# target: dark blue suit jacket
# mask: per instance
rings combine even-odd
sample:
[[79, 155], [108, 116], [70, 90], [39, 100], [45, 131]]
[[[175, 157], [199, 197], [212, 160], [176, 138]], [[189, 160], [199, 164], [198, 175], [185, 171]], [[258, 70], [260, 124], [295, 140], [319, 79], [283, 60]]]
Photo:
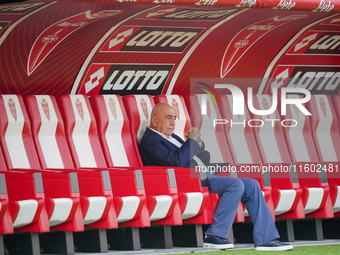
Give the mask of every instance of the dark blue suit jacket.
[[183, 144], [179, 149], [178, 147], [149, 128], [146, 128], [146, 131], [143, 136], [139, 146], [140, 152], [144, 165], [163, 166], [190, 167], [190, 162], [193, 156], [199, 153], [203, 149], [197, 142], [192, 139], [188, 139], [185, 142], [178, 136], [174, 134], [171, 136]]

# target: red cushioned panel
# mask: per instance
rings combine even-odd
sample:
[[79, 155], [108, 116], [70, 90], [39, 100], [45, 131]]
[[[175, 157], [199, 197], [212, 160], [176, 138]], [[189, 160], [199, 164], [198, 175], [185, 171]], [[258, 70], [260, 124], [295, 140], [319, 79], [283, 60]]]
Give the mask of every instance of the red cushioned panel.
[[[26, 101], [27, 109], [31, 120], [33, 137], [36, 145], [37, 151], [43, 169], [52, 168], [67, 168], [71, 169], [74, 168], [72, 159], [67, 143], [65, 134], [64, 123], [59, 110], [56, 100], [54, 96], [44, 96], [40, 97], [32, 96], [26, 96]], [[46, 134], [47, 131], [49, 131], [49, 135], [55, 137], [56, 144], [58, 148], [57, 154], [59, 153], [63, 164], [55, 164], [47, 165], [43, 151], [49, 148], [45, 148], [48, 144], [41, 144], [39, 137], [40, 133]], [[51, 124], [48, 122], [56, 122], [46, 131], [41, 129], [43, 122], [47, 122], [47, 124]], [[49, 97], [50, 101], [46, 100], [45, 97]], [[53, 115], [54, 119], [51, 119]]]
[[[253, 129], [256, 140], [258, 146], [259, 152], [264, 163], [291, 163], [291, 160], [284, 137], [282, 125], [280, 123], [280, 117], [279, 113], [276, 109], [271, 115], [256, 115], [252, 113], [250, 114], [252, 119], [259, 119], [263, 121], [263, 125], [261, 127], [259, 123], [254, 123]], [[268, 95], [253, 95], [253, 104], [255, 109], [259, 109], [267, 110], [272, 104], [271, 97]], [[270, 157], [264, 147], [263, 140], [267, 138], [265, 138], [266, 132], [274, 132], [275, 144], [268, 145], [268, 149], [273, 149], [273, 146], [275, 146], [275, 153], [276, 151], [280, 154], [273, 157]], [[280, 157], [280, 161], [275, 160]], [[277, 121], [270, 121], [270, 119], [275, 120]]]
[[[253, 163], [258, 164], [262, 163], [261, 159], [255, 140], [252, 127], [246, 123], [251, 119], [250, 114], [245, 106], [245, 116], [235, 115], [232, 114], [232, 108], [229, 106], [232, 105], [231, 99], [225, 95], [220, 96], [223, 105], [220, 105], [220, 109], [221, 113], [223, 119], [230, 121], [232, 120], [236, 122], [243, 122], [240, 120], [244, 119], [247, 122], [244, 124], [237, 124], [232, 126], [228, 124], [224, 126], [226, 131], [227, 137], [230, 147], [231, 152], [233, 153], [233, 157], [237, 163]], [[235, 144], [232, 140], [232, 135], [231, 131], [234, 131], [235, 128], [237, 133], [241, 132], [242, 133], [246, 143], [245, 145], [250, 153], [251, 161], [245, 162], [241, 159], [240, 159], [245, 150], [238, 152], [235, 151], [235, 146], [240, 143], [239, 141]], [[239, 152], [242, 155], [238, 155]]]
[[[222, 158], [223, 162], [211, 162], [214, 163], [233, 163], [235, 162], [232, 156], [228, 147], [228, 143], [226, 139], [225, 132], [223, 125], [216, 125], [216, 127], [213, 131], [212, 129], [207, 130], [207, 129], [203, 130], [202, 128], [203, 120], [201, 110], [201, 105], [196, 95], [190, 95], [186, 100], [187, 108], [190, 109], [190, 115], [192, 126], [196, 127], [200, 130], [202, 137], [203, 141], [205, 141], [206, 145], [211, 138], [211, 136], [215, 136], [217, 143], [213, 145], [209, 148], [206, 149], [212, 153], [212, 148], [216, 147], [220, 154]], [[223, 119], [217, 105], [211, 104], [207, 100], [207, 117], [206, 119], [209, 123], [206, 125], [212, 128], [213, 124], [212, 119], [212, 115], [216, 114], [216, 119]]]
[[[296, 162], [300, 161], [296, 154], [300, 151], [297, 148], [294, 152], [294, 143], [296, 140], [290, 138], [290, 131], [295, 132], [299, 127], [302, 131], [303, 143], [306, 145], [303, 151], [307, 153], [310, 162], [319, 162], [319, 160], [315, 147], [312, 137], [312, 132], [309, 118], [302, 113], [296, 106], [292, 105], [288, 105], [286, 109], [286, 115], [281, 115], [282, 120], [288, 120], [286, 124], [288, 126], [293, 125], [283, 129], [285, 136], [287, 146], [292, 160]], [[297, 125], [298, 126], [294, 127], [294, 123], [290, 124], [290, 119], [297, 120]], [[306, 159], [302, 161], [307, 161]], [[301, 158], [304, 159], [306, 158]]]
[[[74, 161], [76, 168], [87, 167], [99, 167], [104, 168], [107, 166], [105, 160], [100, 144], [97, 132], [97, 127], [94, 115], [91, 108], [89, 100], [85, 95], [64, 95], [57, 98], [58, 104], [64, 120], [66, 135]], [[79, 134], [76, 132], [80, 132], [83, 138], [78, 139], [78, 147], [73, 136]], [[89, 141], [84, 145], [82, 140]], [[87, 123], [84, 127], [83, 125], [86, 120]], [[90, 161], [86, 159], [90, 157]], [[71, 98], [71, 97], [73, 97], [73, 102]], [[83, 161], [80, 161], [82, 157]]]
[[[9, 169], [16, 168], [26, 168], [40, 169], [40, 165], [35, 149], [32, 137], [31, 131], [31, 127], [28, 115], [26, 111], [24, 103], [21, 95], [11, 95], [7, 97], [3, 94], [0, 98], [0, 140], [5, 160]], [[8, 147], [9, 146], [13, 148], [19, 146], [18, 141], [19, 139], [23, 146], [21, 153], [27, 154], [14, 157], [10, 153]], [[8, 131], [12, 133], [12, 128], [21, 133], [15, 133], [17, 140], [13, 139], [6, 139], [6, 134]], [[29, 163], [22, 167], [21, 162], [20, 162], [23, 158], [27, 159]], [[9, 128], [9, 122], [12, 122], [11, 127]], [[23, 125], [20, 128], [19, 125]]]
[[[118, 166], [123, 166], [140, 167], [142, 164], [139, 154], [134, 145], [130, 131], [130, 124], [123, 103], [122, 98], [118, 95], [97, 95], [90, 98], [91, 103], [98, 125], [98, 133], [104, 153], [106, 159], [109, 167]], [[114, 164], [112, 154], [116, 152], [121, 154], [127, 160], [123, 161], [121, 158], [118, 163]], [[115, 141], [110, 140], [105, 136], [108, 135], [116, 135]], [[112, 127], [116, 125], [116, 129]], [[121, 125], [121, 129], [117, 128]], [[115, 151], [119, 149], [119, 152]]]
[[340, 137], [339, 132], [338, 121], [337, 116], [335, 110], [331, 101], [331, 97], [326, 95], [312, 95], [311, 99], [307, 104], [312, 114], [310, 117], [311, 123], [312, 132], [318, 156], [321, 161], [340, 162]]

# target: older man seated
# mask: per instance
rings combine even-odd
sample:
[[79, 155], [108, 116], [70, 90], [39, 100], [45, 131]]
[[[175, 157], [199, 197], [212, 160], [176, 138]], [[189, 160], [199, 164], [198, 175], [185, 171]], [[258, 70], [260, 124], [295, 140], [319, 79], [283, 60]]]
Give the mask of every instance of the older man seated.
[[[255, 250], [265, 251], [276, 251], [293, 250], [293, 245], [283, 243], [278, 240], [279, 235], [271, 214], [258, 183], [256, 180], [244, 178], [235, 178], [225, 177], [208, 174], [207, 183], [210, 192], [219, 194], [220, 199], [215, 212], [213, 224], [205, 231], [204, 248], [210, 248], [223, 249], [234, 248], [233, 244], [226, 240], [232, 226], [240, 200], [244, 204], [248, 211], [254, 226], [253, 233]], [[186, 141], [183, 141], [180, 137], [173, 133], [176, 125], [176, 112], [170, 105], [163, 103], [159, 103], [152, 110], [150, 121], [150, 125], [146, 130], [144, 135], [140, 143], [140, 152], [144, 165], [186, 167], [192, 167], [196, 164], [209, 164], [210, 159], [209, 152], [204, 149], [204, 144], [201, 138], [200, 131], [196, 128], [190, 128], [186, 134]]]

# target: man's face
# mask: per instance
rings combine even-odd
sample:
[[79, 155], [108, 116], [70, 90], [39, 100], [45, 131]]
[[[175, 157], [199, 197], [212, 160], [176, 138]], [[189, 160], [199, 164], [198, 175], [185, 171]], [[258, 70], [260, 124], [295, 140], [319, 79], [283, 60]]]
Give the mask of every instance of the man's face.
[[177, 117], [175, 111], [170, 105], [165, 105], [167, 106], [162, 107], [156, 116], [156, 120], [154, 123], [154, 128], [159, 132], [165, 135], [169, 138], [172, 134], [174, 131], [176, 123], [176, 119]]

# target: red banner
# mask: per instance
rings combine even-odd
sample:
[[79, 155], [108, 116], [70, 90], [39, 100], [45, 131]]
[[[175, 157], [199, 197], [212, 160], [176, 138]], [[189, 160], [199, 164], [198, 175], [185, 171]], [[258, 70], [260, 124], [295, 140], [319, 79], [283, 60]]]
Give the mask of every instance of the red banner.
[[[21, 3], [0, 5], [0, 92], [4, 94], [10, 93], [31, 94], [51, 94], [55, 95], [77, 93], [92, 95], [100, 93], [131, 94], [177, 94], [188, 95], [190, 91], [190, 80], [194, 78], [214, 78], [226, 81], [237, 81], [237, 85], [243, 90], [250, 86], [254, 88], [254, 92], [269, 93], [272, 86], [303, 86], [315, 93], [339, 94], [338, 72], [340, 64], [339, 51], [340, 14], [301, 11], [233, 8], [210, 6], [159, 5], [109, 3], [105, 4], [65, 1], [42, 1], [32, 0]], [[307, 78], [311, 79], [309, 84]]]

